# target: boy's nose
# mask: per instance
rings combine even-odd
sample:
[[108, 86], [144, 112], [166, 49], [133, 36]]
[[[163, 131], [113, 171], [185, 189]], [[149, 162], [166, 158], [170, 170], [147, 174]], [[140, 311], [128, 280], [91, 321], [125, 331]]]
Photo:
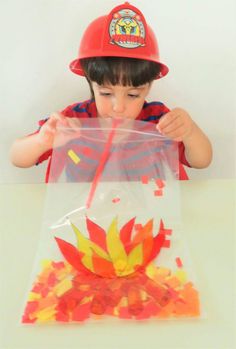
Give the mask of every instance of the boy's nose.
[[113, 111], [116, 113], [123, 113], [125, 109], [125, 104], [123, 98], [118, 98], [120, 99], [115, 99], [113, 102]]

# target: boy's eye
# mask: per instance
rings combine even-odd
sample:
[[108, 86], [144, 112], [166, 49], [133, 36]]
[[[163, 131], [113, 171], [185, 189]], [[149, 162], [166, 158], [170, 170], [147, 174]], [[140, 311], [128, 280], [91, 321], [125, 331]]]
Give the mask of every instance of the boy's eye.
[[110, 96], [112, 94], [109, 92], [100, 92], [100, 95], [103, 96]]
[[132, 98], [138, 98], [139, 96], [140, 95], [132, 94], [127, 95]]

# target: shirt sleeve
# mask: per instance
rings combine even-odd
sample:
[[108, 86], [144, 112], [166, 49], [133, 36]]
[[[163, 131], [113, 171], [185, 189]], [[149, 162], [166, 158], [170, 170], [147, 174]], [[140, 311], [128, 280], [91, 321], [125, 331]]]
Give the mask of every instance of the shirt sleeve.
[[191, 166], [187, 160], [185, 154], [185, 147], [183, 143], [184, 142], [179, 142], [178, 146], [179, 148], [179, 160], [182, 164], [188, 166], [186, 167], [191, 167]]

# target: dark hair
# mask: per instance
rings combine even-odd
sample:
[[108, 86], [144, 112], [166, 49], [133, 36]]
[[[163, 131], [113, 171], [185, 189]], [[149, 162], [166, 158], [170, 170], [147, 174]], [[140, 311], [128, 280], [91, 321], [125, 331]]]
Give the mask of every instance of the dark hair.
[[160, 72], [160, 67], [157, 63], [150, 61], [133, 58], [117, 57], [94, 57], [90, 58], [85, 58], [80, 60], [80, 62], [90, 86], [92, 97], [94, 97], [93, 91], [91, 85], [91, 81], [93, 81], [100, 85], [108, 83], [112, 85], [120, 84], [124, 86], [134, 86], [136, 87], [153, 81], [157, 77]]

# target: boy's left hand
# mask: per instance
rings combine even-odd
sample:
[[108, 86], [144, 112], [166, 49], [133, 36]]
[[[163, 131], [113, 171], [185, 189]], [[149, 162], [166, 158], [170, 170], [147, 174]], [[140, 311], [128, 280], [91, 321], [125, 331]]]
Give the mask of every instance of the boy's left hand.
[[188, 137], [190, 136], [194, 128], [195, 123], [193, 121], [188, 113], [184, 110], [180, 108], [176, 108], [162, 116], [158, 124], [157, 125], [157, 129], [162, 135], [166, 136], [166, 137], [178, 142], [183, 141]]

